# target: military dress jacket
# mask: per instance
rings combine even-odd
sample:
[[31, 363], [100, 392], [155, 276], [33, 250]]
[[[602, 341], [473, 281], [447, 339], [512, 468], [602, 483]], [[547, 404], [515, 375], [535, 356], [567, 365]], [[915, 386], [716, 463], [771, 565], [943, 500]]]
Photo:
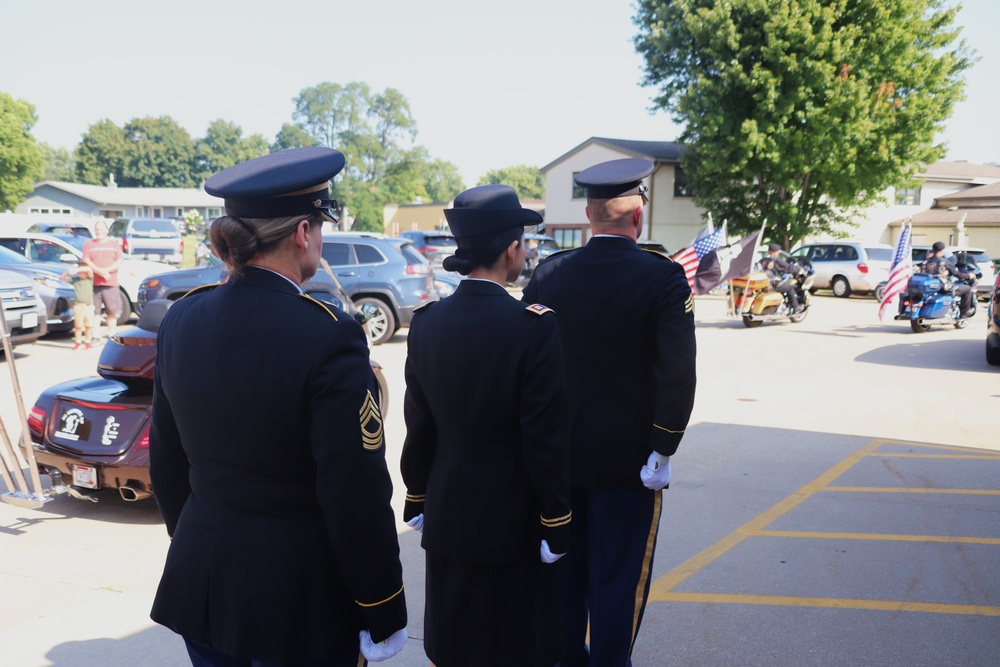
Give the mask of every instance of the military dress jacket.
[[178, 300], [167, 312], [158, 332], [150, 445], [150, 470], [154, 494], [172, 539], [151, 617], [187, 638], [205, 642], [231, 656], [283, 662], [318, 661], [357, 655], [359, 629], [368, 628], [377, 642], [406, 625], [406, 613], [395, 521], [390, 505], [392, 489], [386, 464], [376, 382], [371, 369], [366, 338], [361, 326], [344, 312], [300, 294], [294, 284], [274, 272], [248, 266], [243, 277]]
[[423, 548], [444, 558], [467, 563], [497, 564], [538, 557], [540, 540], [547, 539], [553, 553], [566, 553], [571, 516], [569, 505], [569, 441], [563, 366], [555, 317], [547, 308], [522, 304], [494, 282], [470, 279], [461, 282], [452, 296], [417, 310], [409, 327], [404, 409], [407, 433], [401, 456], [401, 473], [407, 489], [404, 519], [424, 513]]
[[692, 296], [682, 266], [658, 254], [642, 250], [628, 238], [616, 236], [592, 237], [584, 247], [551, 255], [539, 264], [524, 291], [523, 301], [544, 303], [556, 312], [565, 360], [571, 424], [572, 485], [590, 488], [641, 488], [639, 472], [653, 450], [668, 456], [677, 450], [692, 410], [696, 383], [696, 349]]

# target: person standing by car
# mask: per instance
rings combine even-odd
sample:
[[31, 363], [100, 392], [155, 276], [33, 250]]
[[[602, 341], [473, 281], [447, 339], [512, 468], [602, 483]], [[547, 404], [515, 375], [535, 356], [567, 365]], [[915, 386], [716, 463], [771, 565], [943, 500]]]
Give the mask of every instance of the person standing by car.
[[587, 189], [587, 214], [594, 235], [583, 248], [557, 253], [540, 262], [524, 292], [524, 301], [543, 303], [556, 311], [564, 354], [571, 420], [572, 513], [574, 518], [568, 555], [561, 565], [566, 648], [561, 667], [592, 665], [628, 665], [648, 595], [662, 500], [661, 490], [670, 484], [670, 459], [682, 439], [693, 405], [695, 386], [695, 339], [692, 296], [682, 267], [662, 255], [641, 250], [636, 243], [642, 228], [643, 206], [646, 202], [644, 180], [654, 170], [651, 161], [632, 158], [601, 163], [578, 173], [575, 183]]
[[785, 274], [798, 275], [799, 267], [781, 258], [781, 245], [777, 243], [770, 243], [767, 253], [769, 257], [765, 259], [765, 270], [769, 275], [772, 287], [776, 291], [783, 294], [788, 301], [792, 311], [796, 313], [801, 310], [796, 291], [795, 283], [784, 278]]
[[278, 152], [224, 169], [206, 182], [205, 192], [224, 199], [226, 215], [212, 222], [211, 242], [232, 275], [225, 284], [198, 289], [170, 307], [158, 331], [150, 442], [150, 474], [157, 501], [172, 541], [151, 613], [152, 619], [182, 635], [195, 667], [251, 665], [339, 667], [381, 660], [398, 653], [406, 642], [406, 609], [376, 380], [370, 367], [367, 340], [360, 324], [340, 310], [303, 294], [299, 286], [317, 272], [321, 255], [323, 218], [334, 220], [335, 201], [328, 198], [329, 180], [344, 168], [344, 156], [333, 148], [311, 147]]
[[571, 517], [569, 506], [569, 443], [563, 368], [556, 319], [548, 307], [518, 303], [503, 287], [520, 275], [525, 255], [523, 226], [542, 222], [539, 213], [522, 208], [512, 187], [487, 184], [464, 191], [444, 213], [458, 242], [456, 253], [444, 261], [445, 269], [467, 275], [449, 298], [424, 306], [415, 313], [408, 335], [405, 411], [407, 434], [401, 457], [401, 472], [407, 489], [404, 519], [421, 533], [426, 557], [425, 652], [436, 667], [554, 667], [561, 655], [559, 575], [552, 563], [567, 551]]
[[974, 295], [972, 285], [952, 282], [952, 278], [963, 280], [974, 278], [973, 274], [959, 270], [954, 263], [944, 256], [945, 244], [939, 241], [933, 244], [921, 266], [921, 272], [938, 276], [947, 287], [951, 289], [954, 295], [960, 299], [960, 307], [963, 317], [971, 316], [974, 312], [973, 307]]
[[89, 240], [83, 245], [82, 258], [94, 272], [94, 300], [95, 318], [98, 322], [103, 308], [106, 324], [108, 338], [115, 336], [118, 319], [122, 313], [122, 305], [119, 289], [118, 270], [123, 258], [122, 248], [118, 240], [108, 236], [108, 224], [102, 220], [95, 224], [95, 238]]
[[68, 270], [59, 278], [72, 283], [74, 291], [74, 341], [73, 350], [90, 349], [93, 338], [94, 305], [94, 276], [93, 271], [84, 260], [80, 258], [77, 268]]

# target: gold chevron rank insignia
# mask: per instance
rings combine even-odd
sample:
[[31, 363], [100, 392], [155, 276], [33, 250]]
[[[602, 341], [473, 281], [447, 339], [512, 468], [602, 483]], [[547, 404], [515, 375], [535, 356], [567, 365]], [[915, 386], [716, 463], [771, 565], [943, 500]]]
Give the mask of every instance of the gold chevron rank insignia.
[[690, 294], [685, 302], [684, 312], [686, 313], [693, 312], [694, 306], [693, 294]]
[[382, 446], [383, 440], [383, 424], [378, 405], [376, 403], [370, 390], [368, 390], [366, 398], [359, 412], [360, 416], [360, 423], [362, 435], [362, 442], [365, 449], [372, 450], [377, 450]]

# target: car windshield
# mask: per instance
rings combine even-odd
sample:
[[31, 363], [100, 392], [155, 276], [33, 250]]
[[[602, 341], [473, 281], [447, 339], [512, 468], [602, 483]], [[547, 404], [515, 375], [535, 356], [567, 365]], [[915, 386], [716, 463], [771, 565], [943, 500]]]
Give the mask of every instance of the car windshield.
[[424, 237], [427, 246], [444, 247], [454, 247], [458, 245], [454, 237], [448, 236], [432, 236], [428, 235]]
[[60, 241], [73, 247], [82, 252], [84, 246], [89, 239], [88, 237], [74, 236], [69, 236], [61, 234], [55, 234], [54, 236]]
[[0, 264], [8, 265], [15, 264], [32, 264], [33, 262], [22, 255], [0, 245]]
[[167, 233], [177, 233], [176, 227], [172, 221], [166, 220], [137, 220], [133, 222], [132, 229], [134, 233], [148, 233], [152, 232]]
[[894, 251], [893, 249], [885, 248], [865, 248], [869, 260], [874, 261], [891, 261], [893, 257]]

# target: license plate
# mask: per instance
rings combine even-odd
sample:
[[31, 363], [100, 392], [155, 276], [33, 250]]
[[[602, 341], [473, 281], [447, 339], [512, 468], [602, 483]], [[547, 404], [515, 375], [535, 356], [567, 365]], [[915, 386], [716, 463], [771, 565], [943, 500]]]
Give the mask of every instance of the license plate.
[[30, 313], [26, 313], [22, 314], [21, 319], [21, 328], [28, 329], [34, 328], [38, 326], [38, 314], [34, 312]]
[[161, 257], [161, 255], [157, 253], [151, 253], [147, 255], [147, 257], [149, 261], [160, 261]]
[[81, 465], [74, 465], [73, 472], [74, 485], [87, 488], [98, 489], [98, 484], [97, 469], [93, 467]]

